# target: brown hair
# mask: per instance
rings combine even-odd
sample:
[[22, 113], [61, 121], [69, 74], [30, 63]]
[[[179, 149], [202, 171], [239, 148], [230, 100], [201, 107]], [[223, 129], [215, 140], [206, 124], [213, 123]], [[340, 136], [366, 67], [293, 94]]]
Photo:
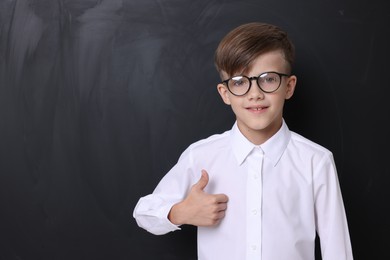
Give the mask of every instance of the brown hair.
[[285, 32], [278, 27], [270, 24], [262, 23], [248, 23], [238, 27], [229, 32], [221, 41], [215, 53], [215, 65], [219, 73], [222, 71], [226, 72], [230, 76], [234, 76], [235, 73], [244, 73], [249, 70], [252, 62], [260, 55], [270, 51], [279, 50], [283, 51], [284, 57], [288, 64], [290, 72], [294, 61], [294, 46]]

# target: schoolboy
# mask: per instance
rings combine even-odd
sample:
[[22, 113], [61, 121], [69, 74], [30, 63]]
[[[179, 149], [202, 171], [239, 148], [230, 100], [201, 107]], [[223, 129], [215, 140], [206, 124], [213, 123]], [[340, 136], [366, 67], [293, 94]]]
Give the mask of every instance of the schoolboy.
[[346, 216], [332, 153], [323, 147], [289, 130], [283, 118], [283, 103], [293, 95], [297, 80], [296, 76], [291, 74], [294, 57], [294, 48], [286, 33], [276, 26], [262, 23], [249, 23], [238, 27], [226, 35], [220, 43], [215, 53], [215, 64], [222, 80], [217, 89], [224, 103], [230, 105], [237, 119], [231, 130], [194, 143], [185, 150], [177, 163], [162, 179], [153, 193], [140, 199], [134, 210], [134, 216], [139, 226], [154, 234], [162, 234], [180, 229], [180, 225], [187, 224], [198, 226], [198, 260], [233, 260], [252, 259], [275, 260], [313, 260], [315, 256], [315, 243], [316, 231], [319, 236], [323, 260], [353, 260]]

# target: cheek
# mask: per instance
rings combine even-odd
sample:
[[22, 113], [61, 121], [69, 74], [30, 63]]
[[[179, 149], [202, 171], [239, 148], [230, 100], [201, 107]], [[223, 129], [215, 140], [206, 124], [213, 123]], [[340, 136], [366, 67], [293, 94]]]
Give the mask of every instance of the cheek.
[[235, 113], [235, 114], [240, 113], [241, 109], [243, 106], [240, 101], [241, 100], [234, 99], [234, 97], [230, 99], [230, 105], [232, 109]]
[[272, 101], [273, 105], [273, 106], [283, 108], [286, 98], [287, 100], [287, 95], [277, 95], [279, 96], [275, 96]]

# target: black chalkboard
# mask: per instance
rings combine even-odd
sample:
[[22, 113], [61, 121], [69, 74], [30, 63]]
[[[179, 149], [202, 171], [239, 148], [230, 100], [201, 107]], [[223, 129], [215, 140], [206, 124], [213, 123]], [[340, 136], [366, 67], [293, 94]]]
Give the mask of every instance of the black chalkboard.
[[0, 260], [43, 259], [196, 259], [196, 229], [188, 226], [181, 231], [162, 236], [154, 236], [139, 228], [132, 217], [132, 211], [139, 197], [149, 194], [163, 175], [174, 165], [182, 151], [193, 141], [230, 129], [235, 119], [230, 109], [221, 102], [216, 90], [219, 79], [213, 64], [214, 51], [221, 37], [239, 24], [255, 21], [273, 23], [287, 31], [296, 45], [296, 64], [293, 72], [298, 76], [298, 86], [294, 98], [286, 103], [285, 119], [291, 129], [332, 150], [335, 157], [348, 218], [355, 260], [390, 259], [389, 241], [390, 167], [388, 161], [390, 141], [389, 106], [390, 17], [388, 3], [383, 0], [332, 1], [246, 0], [163, 0], [0, 0]]

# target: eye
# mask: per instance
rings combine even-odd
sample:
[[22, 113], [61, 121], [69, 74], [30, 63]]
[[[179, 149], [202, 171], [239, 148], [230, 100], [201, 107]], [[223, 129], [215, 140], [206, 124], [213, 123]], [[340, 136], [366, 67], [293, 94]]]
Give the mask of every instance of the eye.
[[277, 84], [279, 82], [279, 78], [278, 75], [277, 75], [273, 73], [267, 73], [267, 74], [260, 76], [259, 81], [261, 82], [259, 83], [266, 84]]
[[269, 76], [265, 77], [265, 82], [269, 83], [273, 83], [277, 82], [277, 78], [273, 76]]
[[276, 81], [276, 78], [274, 77], [271, 77], [267, 78], [268, 83], [269, 82], [273, 82]]
[[245, 77], [239, 76], [235, 77], [234, 77], [230, 80], [229, 85], [233, 87], [239, 87], [246, 86], [246, 85], [248, 81]]

